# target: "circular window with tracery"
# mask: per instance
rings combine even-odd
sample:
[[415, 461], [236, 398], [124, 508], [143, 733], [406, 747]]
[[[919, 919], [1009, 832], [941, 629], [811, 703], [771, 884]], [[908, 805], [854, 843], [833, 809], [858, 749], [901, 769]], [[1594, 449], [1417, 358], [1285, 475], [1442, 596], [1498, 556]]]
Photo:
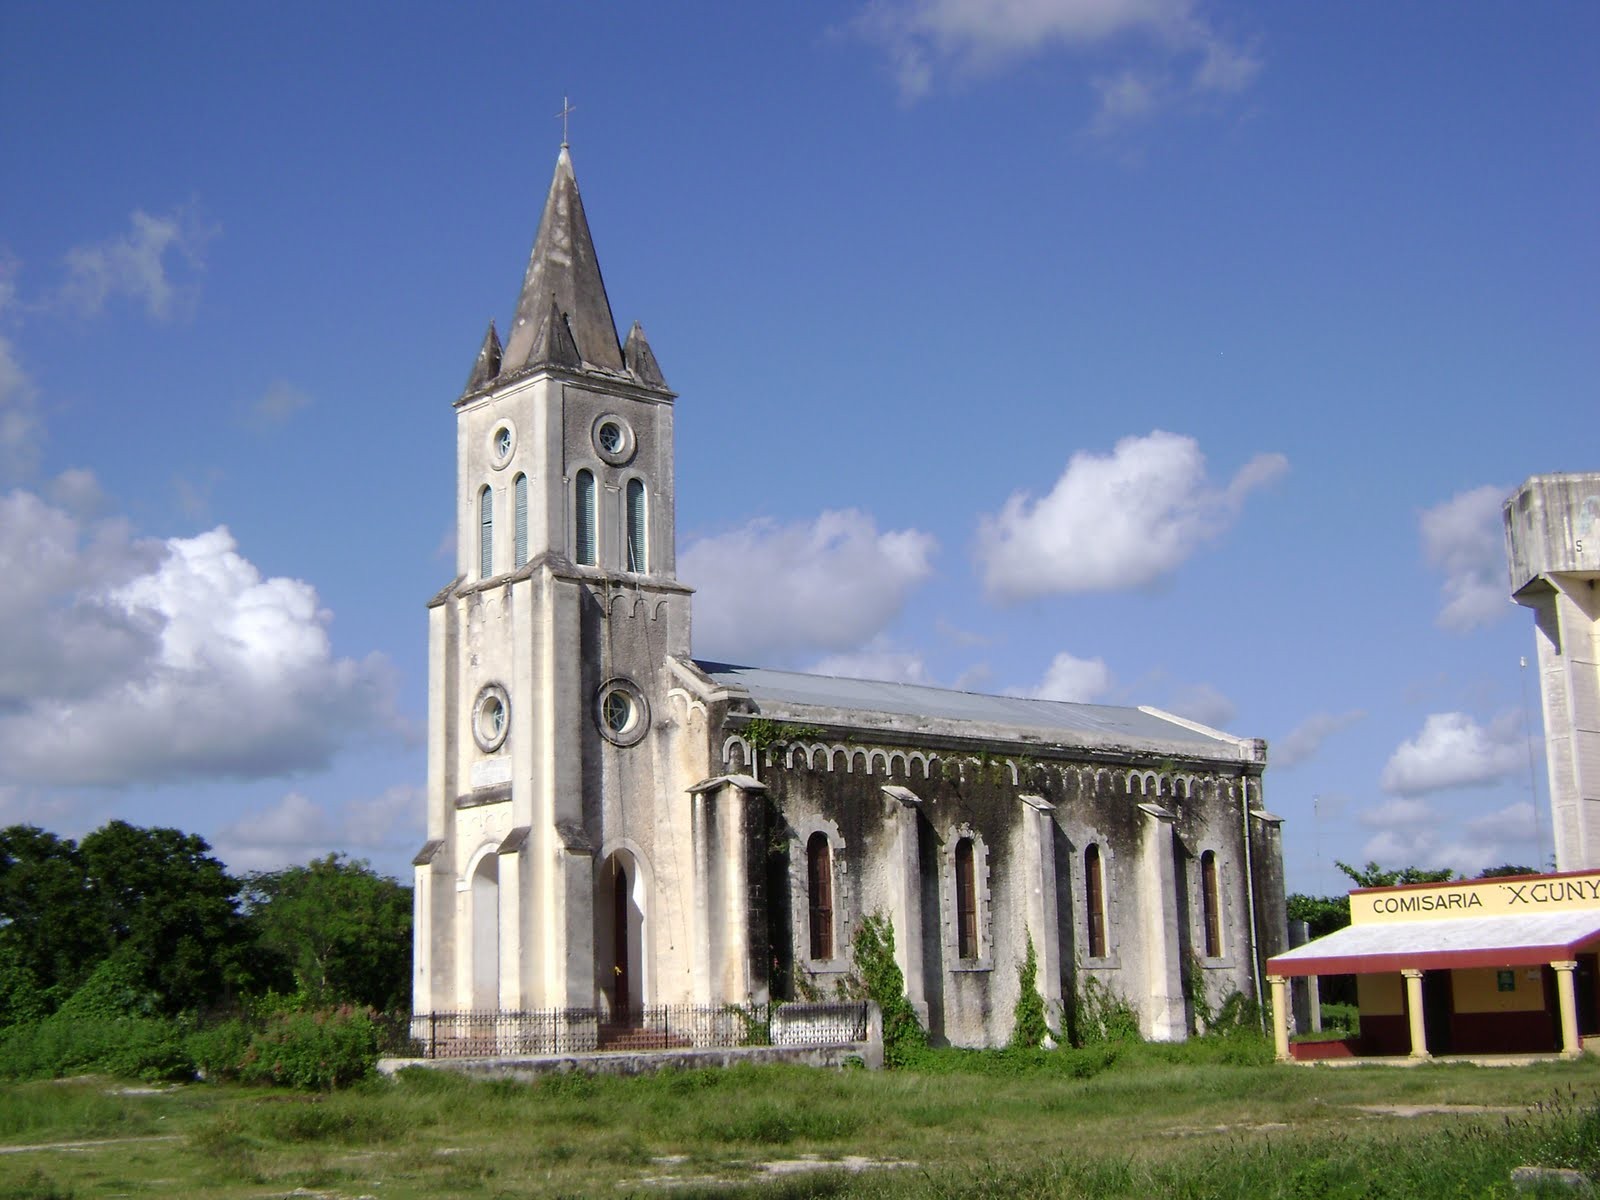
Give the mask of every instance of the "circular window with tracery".
[[633, 430], [625, 420], [613, 414], [604, 414], [596, 420], [592, 429], [592, 440], [596, 451], [603, 461], [611, 465], [622, 465], [631, 460], [637, 447]]
[[509, 699], [504, 688], [497, 684], [490, 684], [483, 688], [475, 702], [472, 720], [472, 729], [475, 740], [480, 749], [487, 753], [497, 750], [504, 744], [509, 730]]
[[496, 426], [490, 437], [490, 452], [492, 464], [496, 470], [505, 467], [510, 461], [515, 446], [516, 438], [514, 427], [507, 421]]
[[633, 745], [643, 737], [649, 726], [649, 709], [642, 692], [629, 679], [614, 679], [602, 686], [597, 695], [595, 717], [600, 733], [610, 741], [619, 746]]

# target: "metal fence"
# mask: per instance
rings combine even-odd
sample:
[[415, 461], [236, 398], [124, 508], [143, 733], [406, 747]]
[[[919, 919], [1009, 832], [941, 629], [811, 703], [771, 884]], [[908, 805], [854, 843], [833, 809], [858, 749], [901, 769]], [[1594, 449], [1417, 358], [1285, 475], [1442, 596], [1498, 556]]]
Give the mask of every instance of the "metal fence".
[[516, 1011], [455, 1011], [415, 1014], [410, 1020], [410, 1055], [427, 1058], [509, 1057], [602, 1052], [641, 1052], [697, 1048], [829, 1046], [865, 1042], [869, 1035], [869, 1005], [864, 1002], [844, 1003], [802, 1003], [707, 1006], [681, 1005], [648, 1006], [625, 1012], [608, 1012], [585, 1009], [551, 1009]]

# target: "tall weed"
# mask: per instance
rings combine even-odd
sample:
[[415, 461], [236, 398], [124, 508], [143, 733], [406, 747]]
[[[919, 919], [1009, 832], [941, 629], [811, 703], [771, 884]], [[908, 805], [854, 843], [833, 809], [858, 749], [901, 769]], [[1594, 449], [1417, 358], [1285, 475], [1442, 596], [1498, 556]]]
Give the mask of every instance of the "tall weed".
[[111, 1018], [75, 1017], [63, 1011], [43, 1020], [0, 1030], [0, 1078], [14, 1080], [56, 1078], [85, 1073], [101, 1073], [153, 1082], [193, 1079], [194, 1064], [185, 1047], [186, 1030], [178, 1020], [164, 1018]]
[[23, 1175], [8, 1181], [0, 1180], [0, 1200], [72, 1200], [75, 1194], [71, 1188], [61, 1184], [35, 1168]]
[[34, 1141], [59, 1137], [82, 1138], [109, 1134], [128, 1135], [152, 1131], [156, 1118], [147, 1104], [138, 1103], [131, 1097], [109, 1093], [101, 1080], [80, 1082], [40, 1082], [0, 1088], [0, 1141]]

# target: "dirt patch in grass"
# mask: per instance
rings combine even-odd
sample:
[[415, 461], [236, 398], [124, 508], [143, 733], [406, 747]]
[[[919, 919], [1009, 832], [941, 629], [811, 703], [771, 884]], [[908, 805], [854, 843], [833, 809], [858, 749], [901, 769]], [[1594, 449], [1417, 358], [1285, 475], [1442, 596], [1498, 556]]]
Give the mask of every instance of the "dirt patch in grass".
[[774, 1160], [757, 1164], [758, 1168], [768, 1176], [778, 1177], [822, 1170], [841, 1170], [853, 1174], [868, 1170], [910, 1168], [918, 1166], [916, 1162], [904, 1160], [885, 1160], [853, 1155], [848, 1155], [840, 1159], [825, 1159], [815, 1156], [808, 1156], [798, 1159]]
[[0, 1155], [41, 1152], [91, 1150], [109, 1146], [143, 1143], [168, 1142], [181, 1140], [181, 1135], [174, 1134], [59, 1142], [0, 1146]]
[[1375, 1115], [1408, 1118], [1431, 1115], [1524, 1114], [1529, 1110], [1527, 1105], [1518, 1106], [1473, 1104], [1447, 1104], [1360, 1104], [1353, 1106], [1361, 1111]]

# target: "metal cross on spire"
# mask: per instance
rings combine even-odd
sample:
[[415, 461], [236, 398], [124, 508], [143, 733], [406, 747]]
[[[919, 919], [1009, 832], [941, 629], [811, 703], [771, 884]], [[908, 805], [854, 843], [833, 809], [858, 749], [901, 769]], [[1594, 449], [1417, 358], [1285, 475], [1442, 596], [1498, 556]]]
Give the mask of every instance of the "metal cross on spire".
[[568, 148], [568, 116], [575, 111], [575, 106], [571, 106], [567, 97], [563, 96], [563, 109], [555, 115], [561, 118], [563, 122], [563, 138], [561, 144], [563, 148]]

